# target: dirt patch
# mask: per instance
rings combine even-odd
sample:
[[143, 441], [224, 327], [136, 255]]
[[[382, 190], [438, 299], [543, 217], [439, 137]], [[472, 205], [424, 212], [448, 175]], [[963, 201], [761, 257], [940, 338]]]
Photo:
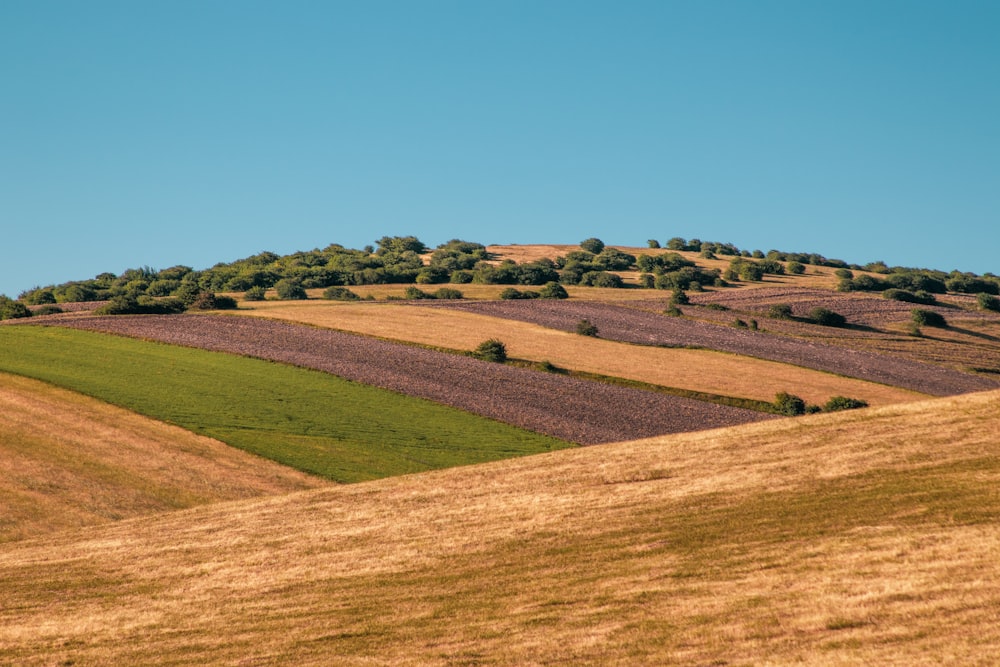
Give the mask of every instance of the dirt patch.
[[340, 332], [268, 320], [206, 315], [80, 317], [59, 321], [60, 325], [256, 357], [324, 371], [352, 380], [432, 400], [534, 431], [582, 444], [630, 440], [661, 434], [699, 430], [769, 419], [771, 415], [636, 389], [618, 387], [559, 375], [485, 362], [476, 359]]

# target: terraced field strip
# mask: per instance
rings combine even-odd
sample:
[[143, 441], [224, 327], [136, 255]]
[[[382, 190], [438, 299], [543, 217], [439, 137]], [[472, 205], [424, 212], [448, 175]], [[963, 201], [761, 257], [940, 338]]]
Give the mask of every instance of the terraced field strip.
[[660, 346], [694, 346], [787, 363], [931, 395], [949, 395], [1000, 388], [1000, 381], [951, 369], [892, 356], [864, 352], [815, 342], [656, 314], [637, 309], [594, 302], [541, 300], [521, 301], [457, 302], [436, 302], [433, 307], [446, 308], [533, 323], [566, 331], [573, 331], [580, 320], [587, 319], [598, 327], [602, 337], [636, 344]]
[[742, 397], [768, 402], [781, 390], [793, 393], [812, 403], [822, 404], [832, 396], [841, 395], [862, 399], [874, 406], [915, 400], [925, 396], [915, 392], [761, 359], [705, 350], [628, 345], [606, 339], [587, 337], [530, 323], [444, 308], [392, 303], [336, 303], [320, 301], [275, 301], [255, 303], [240, 314], [256, 315], [461, 350], [471, 350], [488, 337], [503, 340], [511, 356], [539, 362], [548, 361], [559, 367], [718, 395]]
[[76, 317], [65, 321], [65, 325], [272, 360], [320, 370], [348, 379], [427, 399], [516, 426], [583, 445], [757, 421], [773, 417], [763, 413], [637, 389], [628, 388], [477, 360], [472, 358], [337, 331], [267, 319], [225, 316], [190, 315], [182, 316], [119, 316], [103, 318]]
[[475, 466], [203, 508], [0, 546], [0, 663], [16, 665], [94, 664], [413, 665], [933, 665], [990, 665], [1000, 650], [1000, 449], [995, 434], [999, 393], [993, 392], [861, 411], [784, 420], [597, 448], [581, 448]]
[[[351, 482], [566, 448], [570, 443], [426, 400], [346, 380], [325, 373], [240, 356], [57, 327], [16, 325], [0, 327], [0, 369], [63, 386], [157, 419], [163, 420], [288, 466], [340, 482]], [[200, 317], [164, 318], [168, 327], [197, 327]], [[204, 335], [217, 341], [220, 333], [209, 325]], [[238, 344], [256, 333], [252, 328], [237, 337]], [[243, 322], [243, 318], [218, 318], [225, 322]], [[128, 318], [117, 318], [115, 324], [124, 324]], [[140, 322], [160, 321], [139, 317]]]
[[233, 448], [223, 443], [56, 386], [0, 372], [0, 542], [38, 536], [44, 533], [216, 502], [323, 487], [323, 480]]

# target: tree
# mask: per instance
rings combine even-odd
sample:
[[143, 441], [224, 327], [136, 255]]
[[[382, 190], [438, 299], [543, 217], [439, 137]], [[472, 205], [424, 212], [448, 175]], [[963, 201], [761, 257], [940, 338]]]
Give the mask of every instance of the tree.
[[479, 344], [474, 353], [477, 358], [487, 361], [499, 363], [505, 362], [507, 358], [507, 351], [504, 343], [497, 339], [489, 339]]
[[818, 325], [837, 327], [846, 325], [846, 317], [840, 314], [822, 307], [816, 307], [811, 310], [808, 318]]
[[912, 309], [911, 314], [912, 322], [918, 326], [925, 326], [943, 328], [948, 326], [945, 317], [938, 312], [924, 309]]
[[0, 295], [0, 320], [30, 317], [32, 314], [25, 304], [11, 299], [5, 295]]
[[282, 300], [303, 300], [308, 298], [305, 290], [299, 281], [287, 278], [276, 282], [275, 287], [278, 298]]
[[587, 319], [583, 319], [578, 322], [576, 326], [576, 333], [581, 335], [595, 337], [598, 335], [598, 328]]
[[587, 239], [586, 239], [580, 243], [581, 248], [595, 255], [599, 253], [604, 249], [605, 245], [600, 239], [592, 237]]
[[647, 242], [649, 248], [654, 249], [658, 249], [661, 247], [659, 242], [655, 239], [649, 239]]
[[565, 299], [569, 297], [568, 293], [564, 287], [560, 283], [552, 281], [545, 284], [539, 291], [540, 298], [551, 299]]
[[790, 416], [803, 415], [806, 411], [806, 403], [802, 398], [785, 392], [779, 392], [776, 396], [773, 404], [775, 411], [779, 414]]
[[392, 237], [384, 236], [376, 242], [378, 246], [376, 254], [381, 255], [388, 253], [395, 253], [400, 254], [409, 251], [419, 254], [424, 253], [427, 249], [424, 243], [414, 236], [407, 236], [403, 237], [397, 236]]

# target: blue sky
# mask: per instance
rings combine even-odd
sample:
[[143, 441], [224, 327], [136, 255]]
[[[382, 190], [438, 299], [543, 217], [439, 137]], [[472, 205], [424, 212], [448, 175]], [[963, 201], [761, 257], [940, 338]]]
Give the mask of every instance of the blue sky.
[[576, 242], [594, 235], [611, 244], [639, 245], [676, 236], [734, 243], [743, 248], [814, 252], [859, 263], [880, 259], [894, 265], [1000, 273], [1000, 1], [752, 1], [422, 0], [223, 0], [0, 0], [0, 292], [13, 296], [28, 288], [142, 266], [203, 268], [265, 250], [284, 253], [336, 244], [359, 248], [384, 235], [415, 235], [432, 246], [456, 237], [484, 243]]

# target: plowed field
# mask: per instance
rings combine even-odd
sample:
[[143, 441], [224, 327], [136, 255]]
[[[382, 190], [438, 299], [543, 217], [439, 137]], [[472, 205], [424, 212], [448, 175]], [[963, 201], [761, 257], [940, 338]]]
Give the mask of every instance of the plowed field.
[[582, 444], [593, 444], [732, 425], [767, 419], [772, 415], [641, 390], [620, 387], [525, 369], [334, 331], [267, 320], [198, 315], [153, 316], [75, 317], [60, 321], [60, 325], [251, 356], [329, 372], [340, 377], [428, 399], [532, 430]]
[[794, 364], [934, 395], [943, 396], [997, 388], [1000, 384], [994, 380], [896, 357], [869, 353], [819, 343], [667, 316], [609, 304], [579, 301], [524, 300], [519, 301], [466, 302], [437, 303], [430, 307], [455, 308], [492, 316], [530, 322], [566, 331], [573, 331], [580, 320], [587, 319], [597, 327], [602, 338], [647, 345], [695, 346]]

